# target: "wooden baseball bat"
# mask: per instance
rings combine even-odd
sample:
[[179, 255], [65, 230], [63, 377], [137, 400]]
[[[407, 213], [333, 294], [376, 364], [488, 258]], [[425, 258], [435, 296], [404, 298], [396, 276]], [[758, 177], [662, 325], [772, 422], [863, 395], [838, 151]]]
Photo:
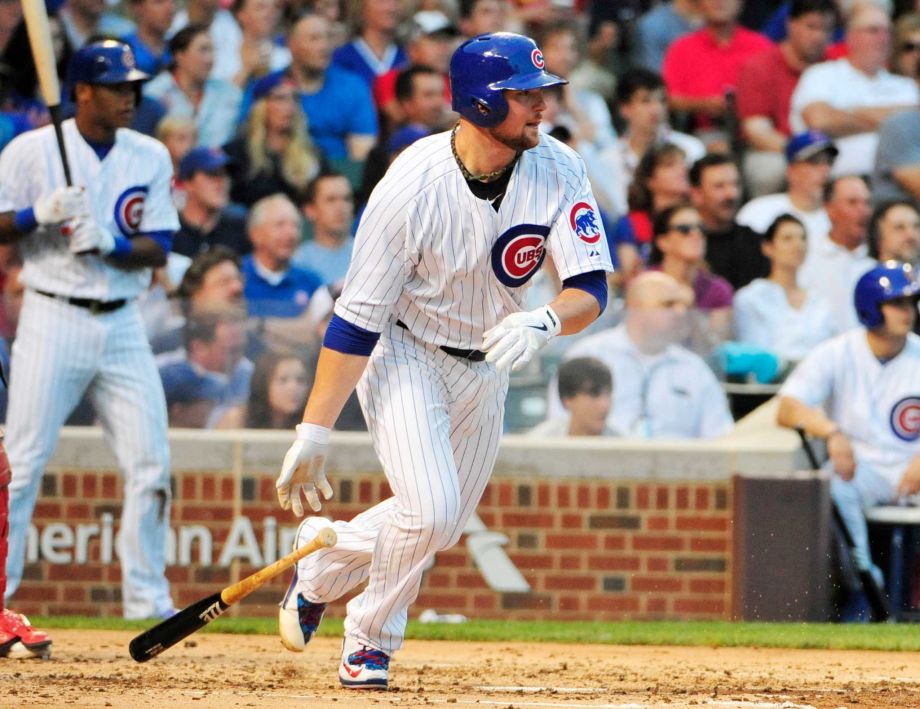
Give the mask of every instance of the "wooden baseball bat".
[[217, 618], [233, 605], [306, 556], [320, 549], [334, 546], [337, 540], [333, 528], [323, 528], [312, 541], [242, 580], [188, 606], [176, 614], [134, 638], [129, 645], [130, 656], [137, 662], [145, 662], [164, 651]]
[[44, 0], [21, 0], [29, 41], [37, 72], [42, 96], [48, 108], [53, 124], [67, 186], [72, 186], [72, 178], [61, 126], [62, 118], [60, 109], [61, 93], [52, 43], [47, 11]]

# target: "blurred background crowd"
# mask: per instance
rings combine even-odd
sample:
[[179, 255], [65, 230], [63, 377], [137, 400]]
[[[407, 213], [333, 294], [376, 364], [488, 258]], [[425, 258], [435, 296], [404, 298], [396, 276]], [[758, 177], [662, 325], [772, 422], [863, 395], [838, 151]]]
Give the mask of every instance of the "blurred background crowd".
[[[150, 75], [134, 127], [164, 142], [175, 165], [174, 199], [182, 222], [166, 267], [156, 272], [143, 304], [149, 339], [159, 361], [172, 426], [207, 428], [289, 428], [300, 420], [326, 324], [348, 268], [356, 225], [368, 196], [395, 156], [417, 139], [453, 126], [447, 70], [452, 51], [467, 37], [506, 29], [534, 36], [543, 51], [547, 70], [571, 82], [546, 91], [545, 132], [573, 147], [586, 162], [615, 263], [609, 308], [582, 337], [557, 339], [543, 357], [513, 378], [505, 429], [543, 435], [604, 435], [695, 438], [726, 433], [744, 405], [731, 391], [770, 391], [813, 346], [858, 324], [851, 296], [856, 280], [878, 262], [893, 259], [917, 265], [920, 258], [920, 0], [672, 0], [47, 0], [65, 96], [69, 56], [92, 37], [116, 37], [132, 46], [138, 66]], [[50, 121], [39, 96], [19, 1], [0, 0], [0, 148], [19, 133]], [[21, 298], [16, 249], [0, 251], [0, 355], [7, 365]], [[560, 286], [549, 261], [529, 290], [533, 308], [548, 301]], [[361, 431], [365, 421], [352, 400], [337, 427]], [[69, 423], [93, 424], [89, 403], [80, 406]]]

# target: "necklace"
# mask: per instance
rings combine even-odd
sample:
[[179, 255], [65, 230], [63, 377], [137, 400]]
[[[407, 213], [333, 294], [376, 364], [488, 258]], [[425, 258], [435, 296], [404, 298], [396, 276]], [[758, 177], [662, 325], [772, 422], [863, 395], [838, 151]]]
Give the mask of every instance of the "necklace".
[[521, 153], [517, 153], [512, 161], [507, 165], [497, 170], [487, 173], [475, 175], [470, 172], [463, 163], [457, 152], [455, 144], [455, 137], [459, 127], [458, 122], [451, 131], [450, 142], [451, 150], [454, 158], [461, 171], [464, 178], [468, 181], [477, 181], [486, 183], [495, 181], [511, 168], [516, 162]]

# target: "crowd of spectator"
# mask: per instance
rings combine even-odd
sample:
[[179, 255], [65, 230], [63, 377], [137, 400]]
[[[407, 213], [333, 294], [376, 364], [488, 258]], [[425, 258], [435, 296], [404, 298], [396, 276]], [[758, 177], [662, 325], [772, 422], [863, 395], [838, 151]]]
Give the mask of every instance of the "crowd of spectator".
[[[881, 0], [672, 0], [222, 0], [46, 0], [66, 98], [69, 55], [94, 36], [115, 37], [132, 46], [138, 67], [148, 74], [134, 127], [163, 141], [174, 163], [174, 198], [180, 219], [168, 263], [156, 272], [142, 304], [150, 341], [160, 366], [172, 426], [288, 428], [297, 421], [310, 388], [318, 347], [348, 267], [361, 210], [393, 159], [412, 142], [454, 125], [447, 72], [451, 53], [467, 37], [506, 29], [535, 36], [548, 69], [571, 83], [545, 91], [544, 131], [574, 148], [585, 161], [618, 271], [610, 276], [611, 306], [584, 337], [530, 366], [547, 384], [547, 419], [537, 434], [704, 437], [724, 434], [733, 423], [720, 378], [761, 379], [763, 368], [745, 369], [744, 361], [775, 360], [774, 382], [820, 343], [857, 325], [851, 294], [859, 277], [888, 259], [920, 266], [920, 2]], [[50, 119], [40, 99], [18, 3], [0, 1], [0, 145]], [[0, 257], [0, 357], [7, 360], [17, 321], [19, 259], [14, 249], [4, 247]], [[533, 288], [543, 303], [558, 285], [549, 262]], [[364, 425], [353, 401], [339, 423], [350, 429]], [[72, 421], [92, 422], [92, 412], [81, 407]]]

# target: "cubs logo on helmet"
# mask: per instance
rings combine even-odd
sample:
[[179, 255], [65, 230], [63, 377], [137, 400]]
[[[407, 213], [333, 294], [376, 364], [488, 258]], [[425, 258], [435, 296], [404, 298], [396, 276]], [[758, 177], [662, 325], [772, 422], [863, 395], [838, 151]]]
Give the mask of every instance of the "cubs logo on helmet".
[[138, 233], [143, 217], [145, 204], [148, 191], [148, 186], [136, 186], [126, 189], [116, 200], [114, 211], [114, 218], [116, 225], [123, 235], [128, 236]]
[[494, 273], [501, 283], [510, 287], [519, 287], [525, 284], [540, 267], [545, 257], [545, 242], [550, 230], [547, 226], [524, 224], [510, 228], [499, 237], [492, 249], [492, 265]]
[[594, 209], [588, 202], [578, 202], [572, 208], [570, 212], [570, 223], [571, 227], [577, 236], [584, 242], [588, 244], [595, 244], [600, 240], [601, 232]]
[[531, 54], [531, 58], [533, 63], [536, 68], [541, 70], [544, 69], [545, 65], [544, 57], [542, 52], [539, 48], [535, 48]]
[[920, 439], [920, 396], [909, 396], [896, 403], [892, 409], [890, 417], [890, 423], [892, 430], [897, 437], [907, 442], [913, 442]]

